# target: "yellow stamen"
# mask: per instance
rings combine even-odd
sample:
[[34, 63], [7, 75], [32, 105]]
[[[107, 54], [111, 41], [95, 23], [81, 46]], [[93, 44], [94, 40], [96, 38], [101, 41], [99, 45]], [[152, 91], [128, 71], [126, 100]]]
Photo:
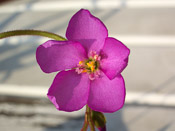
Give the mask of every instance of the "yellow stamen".
[[96, 62], [92, 61], [88, 63], [87, 64], [87, 65], [91, 70], [92, 71], [96, 70], [95, 69], [95, 63]]
[[82, 65], [83, 63], [83, 61], [79, 61], [79, 65]]
[[82, 72], [82, 73], [86, 73], [87, 71], [85, 68]]
[[100, 61], [101, 57], [100, 56], [96, 54], [97, 53], [93, 51], [89, 58], [87, 59], [83, 59], [85, 60], [79, 61], [79, 63], [77, 65], [76, 72], [79, 74], [83, 73], [87, 73], [89, 75], [89, 79], [91, 80], [95, 80], [94, 79], [99, 77], [100, 75], [100, 71], [99, 69], [100, 65]]

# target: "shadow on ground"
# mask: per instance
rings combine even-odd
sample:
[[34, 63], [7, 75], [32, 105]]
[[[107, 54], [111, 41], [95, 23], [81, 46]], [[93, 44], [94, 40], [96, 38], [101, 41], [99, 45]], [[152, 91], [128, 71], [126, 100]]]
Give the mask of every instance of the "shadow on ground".
[[[60, 125], [60, 124], [53, 127], [47, 127], [43, 130], [46, 131], [80, 131], [82, 127], [84, 120], [84, 116], [79, 117], [70, 119], [69, 119], [64, 123]], [[107, 121], [107, 130], [110, 131], [128, 131], [126, 126], [123, 121], [122, 114], [122, 110], [119, 111], [115, 113], [108, 114], [108, 113], [105, 114]]]

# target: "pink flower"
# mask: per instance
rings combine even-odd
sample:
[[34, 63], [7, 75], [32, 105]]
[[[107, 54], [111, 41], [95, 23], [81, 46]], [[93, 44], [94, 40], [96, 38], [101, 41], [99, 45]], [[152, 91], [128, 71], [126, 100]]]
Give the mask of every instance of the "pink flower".
[[[119, 41], [115, 39], [108, 36], [108, 32], [104, 24], [97, 18], [90, 14], [88, 10], [81, 9], [72, 17], [70, 21], [66, 32], [66, 36], [69, 41], [60, 41], [50, 40], [41, 45], [37, 49], [36, 54], [36, 58], [38, 63], [43, 71], [43, 72], [48, 73], [60, 71], [56, 76], [49, 90], [47, 95], [51, 102], [55, 105], [58, 110], [67, 111], [69, 112], [79, 110], [87, 104], [93, 110], [101, 112], [114, 112], [118, 110], [123, 106], [125, 99], [125, 86], [123, 78], [121, 74], [122, 70], [127, 66], [129, 53], [130, 53], [129, 49]], [[70, 69], [66, 71], [66, 69]]]

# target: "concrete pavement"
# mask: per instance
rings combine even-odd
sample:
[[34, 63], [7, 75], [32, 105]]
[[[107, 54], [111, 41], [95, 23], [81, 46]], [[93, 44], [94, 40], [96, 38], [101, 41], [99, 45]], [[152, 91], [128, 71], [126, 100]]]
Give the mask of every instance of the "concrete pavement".
[[[0, 106], [1, 118], [0, 116], [1, 127], [0, 129], [4, 131], [9, 131], [13, 129], [15, 131], [29, 131], [33, 130], [34, 131], [78, 131], [81, 129], [84, 119], [83, 114], [85, 110], [84, 109], [77, 112], [71, 113], [67, 113], [59, 112], [51, 106], [46, 104], [31, 105], [21, 104], [15, 104], [1, 103]], [[175, 111], [174, 108], [163, 107], [165, 108], [150, 106], [141, 106], [129, 105], [125, 105], [123, 109], [115, 113], [109, 114], [105, 114], [107, 121], [107, 131], [136, 131], [140, 130], [143, 131], [174, 131], [175, 127], [175, 123], [174, 115]]]

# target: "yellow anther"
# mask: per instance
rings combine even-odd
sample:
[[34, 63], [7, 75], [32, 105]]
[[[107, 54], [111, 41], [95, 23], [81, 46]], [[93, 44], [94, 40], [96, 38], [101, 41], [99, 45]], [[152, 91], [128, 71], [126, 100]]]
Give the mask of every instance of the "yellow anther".
[[91, 66], [91, 68], [92, 73], [95, 69], [94, 65], [92, 68]]
[[83, 61], [79, 61], [79, 65], [82, 65], [83, 63]]
[[86, 73], [87, 71], [85, 68], [82, 72], [82, 73]]
[[95, 69], [95, 63], [96, 62], [92, 61], [88, 63], [87, 64], [87, 65], [91, 70], [92, 71], [96, 70]]

